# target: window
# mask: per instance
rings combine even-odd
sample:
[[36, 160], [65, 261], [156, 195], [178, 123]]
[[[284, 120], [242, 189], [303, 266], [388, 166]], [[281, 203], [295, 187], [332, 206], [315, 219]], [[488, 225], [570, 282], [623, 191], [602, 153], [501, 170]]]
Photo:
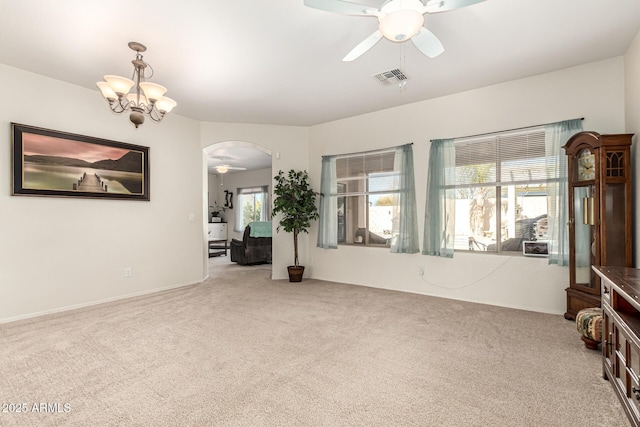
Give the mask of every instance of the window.
[[388, 247], [391, 253], [399, 253], [410, 254], [419, 252], [412, 143], [393, 148], [364, 153], [337, 156], [331, 155], [322, 157], [321, 189], [317, 246], [326, 249], [338, 249], [338, 243]]
[[461, 250], [522, 253], [523, 241], [547, 241], [547, 188], [544, 126], [521, 130], [467, 138], [455, 139], [455, 236], [454, 249]]
[[390, 247], [392, 238], [397, 226], [394, 214], [398, 212], [397, 192], [394, 182], [396, 175], [394, 171], [395, 150], [387, 150], [379, 152], [336, 157], [336, 169], [338, 205], [338, 243], [345, 244], [357, 244], [386, 247]]
[[235, 224], [235, 231], [242, 232], [250, 222], [259, 221], [269, 221], [268, 186], [256, 186], [258, 187], [237, 188], [237, 200]]

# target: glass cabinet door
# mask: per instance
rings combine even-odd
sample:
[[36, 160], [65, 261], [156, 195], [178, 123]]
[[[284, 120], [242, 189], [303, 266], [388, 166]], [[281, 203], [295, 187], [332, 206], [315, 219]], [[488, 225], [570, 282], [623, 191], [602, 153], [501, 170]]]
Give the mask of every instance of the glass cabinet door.
[[594, 274], [591, 268], [595, 254], [594, 234], [595, 232], [595, 190], [592, 185], [585, 187], [574, 187], [574, 250], [575, 262], [573, 266], [576, 286], [591, 290], [595, 290], [595, 285]]

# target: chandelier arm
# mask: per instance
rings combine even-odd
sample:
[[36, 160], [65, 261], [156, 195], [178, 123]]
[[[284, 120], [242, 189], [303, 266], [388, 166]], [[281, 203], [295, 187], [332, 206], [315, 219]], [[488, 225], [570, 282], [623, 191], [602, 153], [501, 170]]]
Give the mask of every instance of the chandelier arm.
[[157, 109], [155, 107], [154, 109], [155, 103], [154, 101], [148, 101], [148, 104], [145, 104], [145, 113], [151, 116], [155, 110], [156, 114], [157, 113]]
[[156, 122], [160, 122], [164, 117], [165, 113], [162, 112], [157, 110], [157, 108], [154, 108], [154, 105], [152, 105], [150, 111], [149, 109], [148, 115], [152, 120]]
[[118, 100], [114, 99], [107, 99], [111, 110], [115, 113], [121, 113], [125, 111], [129, 108], [129, 104], [128, 102], [124, 103], [122, 101], [127, 99], [121, 96]]

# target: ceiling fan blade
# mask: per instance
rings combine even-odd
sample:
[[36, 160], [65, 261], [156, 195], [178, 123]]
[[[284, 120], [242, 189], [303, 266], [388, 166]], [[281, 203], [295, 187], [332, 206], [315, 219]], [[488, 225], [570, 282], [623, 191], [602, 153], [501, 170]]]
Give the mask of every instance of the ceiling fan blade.
[[423, 27], [422, 27], [418, 33], [411, 38], [412, 41], [417, 48], [425, 55], [430, 58], [434, 58], [443, 53], [445, 49], [444, 48], [440, 40], [430, 31]]
[[486, 0], [431, 0], [426, 3], [425, 10], [428, 13], [434, 13], [447, 11], [468, 6], [481, 2]]
[[345, 56], [342, 61], [347, 62], [353, 61], [359, 57], [375, 45], [383, 37], [381, 32], [378, 30], [375, 32], [360, 43]]
[[341, 0], [304, 0], [304, 4], [309, 7], [321, 10], [343, 14], [350, 15], [356, 15], [375, 16], [380, 10], [368, 6]]

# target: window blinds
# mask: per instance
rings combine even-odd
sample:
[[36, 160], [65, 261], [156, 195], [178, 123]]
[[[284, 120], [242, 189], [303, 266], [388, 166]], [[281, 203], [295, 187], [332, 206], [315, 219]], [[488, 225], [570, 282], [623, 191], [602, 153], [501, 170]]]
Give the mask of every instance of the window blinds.
[[545, 134], [544, 127], [533, 127], [528, 129], [469, 138], [454, 139], [456, 158], [456, 186], [471, 186], [479, 184], [493, 184], [491, 185], [542, 182], [546, 180], [545, 147]]

